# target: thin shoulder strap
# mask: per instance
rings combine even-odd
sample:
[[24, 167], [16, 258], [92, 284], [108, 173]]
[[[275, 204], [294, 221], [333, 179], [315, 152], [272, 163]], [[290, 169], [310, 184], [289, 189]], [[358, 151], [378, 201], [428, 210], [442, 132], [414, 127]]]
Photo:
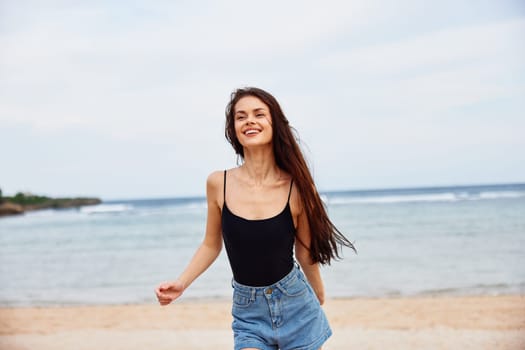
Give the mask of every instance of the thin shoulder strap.
[[288, 198], [288, 203], [289, 203], [291, 195], [292, 188], [293, 184], [293, 180], [292, 178], [290, 185], [289, 193]]
[[227, 170], [224, 170], [224, 177], [223, 192], [223, 203], [225, 203], [226, 189], [226, 176]]

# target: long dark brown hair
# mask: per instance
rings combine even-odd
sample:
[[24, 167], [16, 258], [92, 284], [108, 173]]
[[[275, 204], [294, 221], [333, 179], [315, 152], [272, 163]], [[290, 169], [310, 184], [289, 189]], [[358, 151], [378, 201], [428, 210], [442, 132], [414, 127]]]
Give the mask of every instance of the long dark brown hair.
[[271, 94], [261, 89], [253, 87], [246, 87], [234, 91], [226, 108], [226, 115], [225, 134], [226, 138], [233, 147], [237, 155], [244, 158], [244, 150], [236, 136], [234, 124], [235, 105], [242, 98], [246, 96], [255, 96], [268, 106], [271, 115], [273, 134], [272, 144], [275, 158], [277, 165], [291, 175], [300, 193], [309, 223], [311, 234], [311, 242], [308, 248], [312, 261], [329, 265], [332, 259], [340, 259], [340, 248], [345, 245], [356, 251], [354, 246], [334, 225], [329, 218], [324, 205], [316, 188], [311, 174], [297, 141], [295, 129], [291, 127], [278, 102]]

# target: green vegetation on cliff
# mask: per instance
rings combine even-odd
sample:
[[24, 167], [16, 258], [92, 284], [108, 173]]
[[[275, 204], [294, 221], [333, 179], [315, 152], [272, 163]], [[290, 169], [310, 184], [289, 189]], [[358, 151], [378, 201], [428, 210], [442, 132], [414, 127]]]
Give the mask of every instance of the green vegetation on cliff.
[[102, 201], [97, 198], [52, 198], [45, 196], [41, 196], [30, 194], [18, 193], [12, 197], [4, 197], [5, 200], [23, 206], [26, 210], [30, 210], [46, 208], [66, 208], [77, 207], [85, 205], [91, 205], [98, 204]]
[[20, 192], [13, 196], [2, 196], [2, 193], [0, 189], [0, 216], [7, 215], [21, 214], [25, 211], [43, 209], [52, 209], [73, 208], [88, 205], [93, 205], [100, 204], [101, 200], [97, 198], [87, 198], [83, 197], [71, 198], [52, 198], [45, 196], [41, 196]]
[[24, 194], [19, 192], [13, 197], [4, 197], [4, 199], [13, 203], [19, 204], [23, 206], [30, 205], [39, 205], [47, 202], [48, 201], [53, 200], [50, 198], [45, 196], [29, 195]]

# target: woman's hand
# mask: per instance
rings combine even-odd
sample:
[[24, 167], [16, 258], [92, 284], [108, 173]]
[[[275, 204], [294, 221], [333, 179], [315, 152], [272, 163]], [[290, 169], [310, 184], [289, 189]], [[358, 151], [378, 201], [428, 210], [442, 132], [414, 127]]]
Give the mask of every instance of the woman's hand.
[[155, 290], [156, 295], [160, 305], [164, 306], [169, 304], [173, 301], [180, 297], [183, 293], [185, 289], [183, 283], [177, 280], [173, 282], [165, 282], [159, 285]]

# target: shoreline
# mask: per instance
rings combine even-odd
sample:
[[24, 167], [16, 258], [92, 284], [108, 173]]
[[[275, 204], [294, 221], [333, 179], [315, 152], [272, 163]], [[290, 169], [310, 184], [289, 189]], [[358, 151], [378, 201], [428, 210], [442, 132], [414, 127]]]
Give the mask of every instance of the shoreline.
[[[154, 347], [158, 349], [179, 349], [232, 348], [231, 319], [231, 300], [208, 300], [183, 299], [164, 308], [155, 303], [118, 305], [67, 306], [41, 307], [0, 307], [0, 347], [18, 350], [29, 349], [96, 349], [103, 343], [105, 349], [140, 349]], [[323, 307], [335, 333], [327, 343], [325, 348], [331, 350], [358, 348], [379, 349], [520, 349], [525, 348], [525, 295], [507, 295], [503, 296], [447, 296], [368, 298], [329, 298]]]
[[[343, 301], [353, 301], [360, 300], [364, 301], [383, 300], [421, 300], [444, 299], [456, 299], [495, 298], [523, 298], [525, 302], [525, 294], [508, 292], [510, 293], [477, 294], [423, 293], [402, 295], [402, 294], [362, 296], [363, 295], [349, 296], [331, 296], [326, 299], [334, 302]], [[10, 309], [49, 309], [72, 308], [83, 308], [124, 307], [128, 306], [135, 307], [157, 305], [154, 296], [148, 301], [126, 302], [119, 303], [111, 302], [96, 302], [96, 301], [84, 303], [68, 302], [63, 303], [59, 302], [53, 302], [29, 304], [18, 304], [0, 303], [0, 311]], [[231, 297], [227, 296], [184, 296], [170, 306], [181, 304], [210, 304], [231, 303]]]

